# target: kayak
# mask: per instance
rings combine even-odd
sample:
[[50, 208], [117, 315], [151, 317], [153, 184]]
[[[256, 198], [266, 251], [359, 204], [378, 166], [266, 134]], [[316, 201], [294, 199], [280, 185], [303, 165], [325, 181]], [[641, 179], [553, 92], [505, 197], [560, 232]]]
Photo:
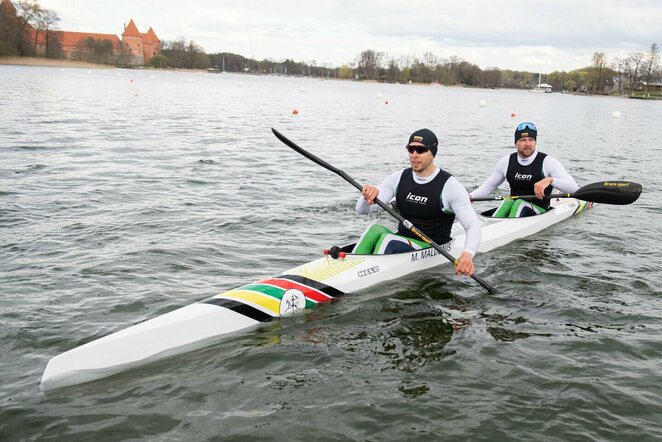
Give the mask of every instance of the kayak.
[[[45, 391], [101, 379], [132, 368], [209, 345], [221, 338], [275, 319], [288, 316], [336, 299], [345, 294], [356, 292], [390, 280], [451, 262], [434, 248], [387, 255], [363, 255], [351, 253], [354, 243], [341, 247], [336, 247], [319, 258], [288, 270], [279, 275], [267, 278], [233, 289], [116, 332], [53, 357], [48, 363], [42, 377], [40, 387]], [[552, 209], [541, 215], [522, 218], [490, 218], [495, 209], [480, 214], [482, 239], [478, 252], [483, 254], [518, 239], [532, 235], [591, 207], [592, 203], [570, 198], [556, 198], [551, 201]], [[451, 232], [454, 239], [443, 247], [454, 257], [459, 257], [464, 247], [465, 233], [457, 223]]]

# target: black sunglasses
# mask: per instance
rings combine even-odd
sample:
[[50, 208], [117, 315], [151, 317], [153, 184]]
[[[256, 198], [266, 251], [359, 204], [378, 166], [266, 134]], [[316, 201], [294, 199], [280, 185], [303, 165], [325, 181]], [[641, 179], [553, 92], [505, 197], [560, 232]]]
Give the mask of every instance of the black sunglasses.
[[406, 148], [409, 153], [412, 154], [415, 152], [419, 154], [422, 154], [429, 151], [430, 150], [428, 146], [418, 146], [420, 145], [415, 146], [407, 145]]

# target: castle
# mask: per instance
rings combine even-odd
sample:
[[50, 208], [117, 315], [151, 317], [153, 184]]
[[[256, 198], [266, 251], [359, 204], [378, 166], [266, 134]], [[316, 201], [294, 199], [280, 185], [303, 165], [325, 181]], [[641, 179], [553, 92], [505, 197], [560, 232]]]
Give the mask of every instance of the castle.
[[[160, 41], [151, 26], [146, 33], [139, 32], [133, 20], [131, 19], [121, 35], [121, 40], [117, 35], [109, 34], [88, 33], [65, 31], [55, 31], [59, 39], [62, 50], [66, 58], [73, 60], [82, 60], [87, 45], [90, 38], [98, 42], [109, 42], [112, 47], [112, 56], [117, 58], [124, 57], [126, 61], [130, 64], [140, 65], [148, 63], [153, 56], [160, 54]], [[37, 37], [37, 52], [40, 48], [45, 51], [45, 35], [41, 35], [41, 38]]]
[[[118, 61], [130, 64], [140, 65], [148, 63], [153, 56], [160, 54], [161, 42], [151, 26], [146, 33], [140, 33], [132, 18], [129, 22], [125, 27], [120, 39], [116, 34], [107, 34], [64, 31], [49, 31], [47, 36], [45, 30], [35, 28], [29, 24], [27, 30], [30, 41], [34, 43], [35, 49], [35, 55], [46, 55], [49, 51], [48, 45], [55, 41], [59, 43], [63, 54], [67, 59], [81, 61], [96, 55], [97, 61], [107, 62]], [[0, 0], [0, 7], [5, 16], [11, 16], [16, 17], [16, 10], [10, 0]], [[102, 52], [103, 58], [99, 57]]]

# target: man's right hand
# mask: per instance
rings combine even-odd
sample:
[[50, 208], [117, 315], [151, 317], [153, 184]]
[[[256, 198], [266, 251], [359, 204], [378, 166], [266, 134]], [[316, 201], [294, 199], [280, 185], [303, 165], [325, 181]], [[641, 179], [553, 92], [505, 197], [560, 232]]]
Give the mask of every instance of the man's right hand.
[[365, 200], [370, 204], [374, 204], [375, 202], [374, 200], [378, 197], [379, 193], [379, 189], [376, 186], [365, 184], [362, 189], [362, 194]]

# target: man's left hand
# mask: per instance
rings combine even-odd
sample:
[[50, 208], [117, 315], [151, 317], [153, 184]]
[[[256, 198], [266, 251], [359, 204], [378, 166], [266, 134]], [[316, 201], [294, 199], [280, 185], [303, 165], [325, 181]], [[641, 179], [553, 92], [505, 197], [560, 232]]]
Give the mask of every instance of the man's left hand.
[[547, 187], [553, 183], [553, 178], [551, 177], [546, 177], [539, 181], [534, 184], [534, 192], [537, 197], [541, 199], [545, 197], [544, 192]]

